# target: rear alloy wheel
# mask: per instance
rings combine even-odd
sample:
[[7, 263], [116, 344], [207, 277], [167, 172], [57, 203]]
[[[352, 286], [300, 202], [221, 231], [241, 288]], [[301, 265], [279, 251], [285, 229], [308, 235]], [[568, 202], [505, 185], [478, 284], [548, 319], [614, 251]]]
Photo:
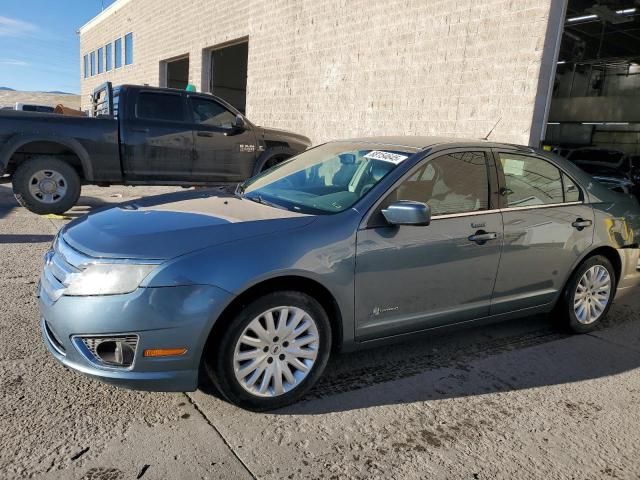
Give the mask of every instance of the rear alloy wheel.
[[595, 256], [588, 259], [574, 272], [565, 289], [563, 306], [568, 314], [569, 326], [574, 332], [584, 333], [594, 330], [603, 320], [612, 304], [615, 293], [616, 283], [616, 275], [611, 263], [605, 256]]
[[326, 365], [331, 347], [330, 325], [325, 311], [315, 299], [301, 292], [285, 291], [267, 295], [253, 301], [235, 317], [215, 345], [214, 356], [205, 359], [205, 366], [214, 384], [228, 400], [244, 408], [258, 411], [278, 408], [294, 402], [304, 395], [320, 376]]
[[38, 214], [46, 214], [50, 213], [61, 214], [73, 207], [79, 198], [81, 186], [79, 176], [73, 167], [67, 163], [54, 157], [40, 157], [28, 160], [18, 165], [12, 179], [14, 195], [19, 203], [31, 211]]

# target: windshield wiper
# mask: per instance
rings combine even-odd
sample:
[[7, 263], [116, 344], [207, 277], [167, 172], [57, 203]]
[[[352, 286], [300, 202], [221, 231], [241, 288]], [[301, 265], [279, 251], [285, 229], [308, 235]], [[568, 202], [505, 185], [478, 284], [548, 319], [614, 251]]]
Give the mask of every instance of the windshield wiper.
[[242, 197], [261, 204], [275, 208], [287, 210], [291, 210], [291, 209], [279, 204], [265, 200], [261, 195], [257, 194], [253, 196], [244, 196]]
[[245, 188], [244, 183], [239, 183], [241, 184], [238, 184], [234, 192], [234, 193], [237, 197], [242, 198], [244, 197]]

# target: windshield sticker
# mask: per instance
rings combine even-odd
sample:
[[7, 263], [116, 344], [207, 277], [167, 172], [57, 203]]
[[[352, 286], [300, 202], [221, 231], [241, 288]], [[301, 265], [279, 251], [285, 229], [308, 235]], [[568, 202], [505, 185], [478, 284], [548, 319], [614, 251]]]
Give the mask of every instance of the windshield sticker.
[[503, 168], [505, 175], [518, 176], [523, 176], [524, 172], [524, 160], [507, 159], [503, 159]]
[[367, 158], [389, 162], [397, 165], [398, 164], [405, 160], [409, 156], [383, 151], [372, 151], [367, 154], [363, 157]]

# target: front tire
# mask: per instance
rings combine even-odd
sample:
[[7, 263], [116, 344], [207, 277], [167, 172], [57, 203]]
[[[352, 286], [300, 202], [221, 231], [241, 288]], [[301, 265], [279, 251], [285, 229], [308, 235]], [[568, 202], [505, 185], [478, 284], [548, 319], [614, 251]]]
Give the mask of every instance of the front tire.
[[36, 214], [62, 214], [74, 206], [80, 195], [81, 185], [79, 175], [71, 165], [55, 157], [40, 157], [27, 160], [19, 164], [12, 178], [13, 189], [14, 195], [19, 204]]
[[559, 312], [564, 315], [569, 329], [576, 333], [587, 333], [598, 328], [607, 314], [612, 304], [615, 294], [617, 283], [615, 270], [609, 260], [605, 256], [597, 255], [587, 259], [575, 270], [565, 288]]
[[204, 362], [207, 373], [216, 387], [227, 400], [243, 408], [256, 411], [261, 411], [279, 408], [297, 401], [314, 385], [326, 366], [331, 350], [331, 328], [326, 312], [316, 300], [302, 292], [284, 291], [266, 295], [251, 302], [233, 318], [219, 339], [214, 339], [212, 353], [206, 357]]

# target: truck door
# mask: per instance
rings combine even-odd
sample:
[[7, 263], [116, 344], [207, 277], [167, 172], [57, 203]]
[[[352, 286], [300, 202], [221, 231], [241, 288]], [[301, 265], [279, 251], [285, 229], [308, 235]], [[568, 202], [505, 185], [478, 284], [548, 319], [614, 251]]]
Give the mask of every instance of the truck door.
[[193, 130], [194, 146], [194, 154], [193, 175], [199, 181], [226, 182], [239, 182], [251, 177], [257, 154], [257, 142], [254, 133], [249, 125], [243, 129], [235, 128], [236, 114], [214, 99], [202, 96], [189, 95], [189, 106]]
[[191, 126], [187, 120], [186, 97], [182, 92], [162, 92], [141, 90], [134, 98], [135, 108], [130, 108], [122, 130], [123, 156], [123, 168], [127, 180], [154, 180], [170, 182], [186, 180], [193, 181], [193, 137]]

